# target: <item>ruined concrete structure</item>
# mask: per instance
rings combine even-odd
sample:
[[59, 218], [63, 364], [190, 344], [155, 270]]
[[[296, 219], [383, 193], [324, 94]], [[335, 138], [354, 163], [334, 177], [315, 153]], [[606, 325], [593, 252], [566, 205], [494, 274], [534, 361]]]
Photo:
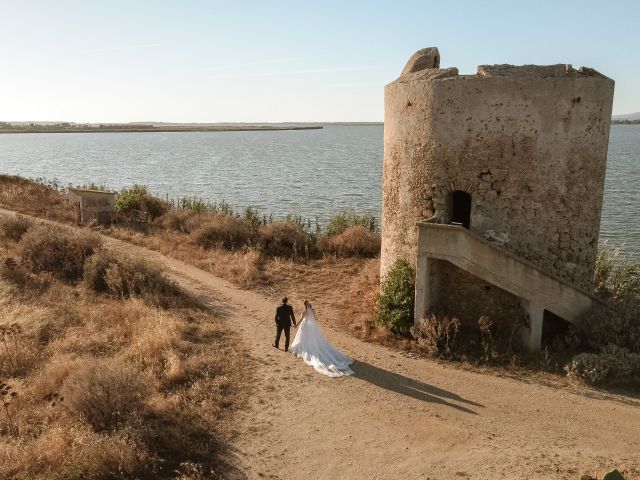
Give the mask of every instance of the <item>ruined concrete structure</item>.
[[77, 223], [88, 223], [93, 221], [104, 224], [111, 223], [115, 207], [115, 193], [97, 190], [74, 188], [70, 188], [68, 192], [68, 200], [76, 208], [76, 219]]
[[[455, 223], [489, 239], [496, 240], [516, 255], [545, 271], [580, 287], [588, 288], [596, 256], [614, 85], [612, 80], [589, 68], [574, 69], [569, 65], [534, 66], [480, 65], [476, 75], [459, 75], [456, 68], [439, 68], [440, 56], [436, 47], [419, 51], [409, 60], [400, 77], [385, 87], [384, 180], [383, 195], [381, 273], [383, 277], [398, 257], [416, 263], [418, 222]], [[495, 288], [447, 262], [437, 262], [438, 292], [434, 298], [434, 306], [461, 316], [478, 316], [484, 312], [495, 315], [514, 315], [518, 310], [519, 300], [508, 292]]]

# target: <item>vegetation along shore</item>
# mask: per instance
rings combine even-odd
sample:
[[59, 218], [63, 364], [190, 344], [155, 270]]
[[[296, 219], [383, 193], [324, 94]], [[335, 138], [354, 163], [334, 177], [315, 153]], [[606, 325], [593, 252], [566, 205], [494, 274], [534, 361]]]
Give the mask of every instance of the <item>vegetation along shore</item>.
[[105, 124], [85, 124], [61, 122], [57, 123], [44, 123], [22, 122], [18, 123], [0, 122], [0, 133], [102, 133], [117, 132], [121, 133], [130, 132], [215, 132], [238, 131], [270, 131], [293, 130], [305, 130], [322, 129], [322, 125], [276, 124], [164, 124], [149, 123]]

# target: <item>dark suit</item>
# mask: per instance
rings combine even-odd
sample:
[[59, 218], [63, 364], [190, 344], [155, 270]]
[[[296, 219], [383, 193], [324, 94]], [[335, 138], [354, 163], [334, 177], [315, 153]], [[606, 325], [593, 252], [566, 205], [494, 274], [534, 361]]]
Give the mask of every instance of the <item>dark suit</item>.
[[289, 304], [282, 304], [276, 308], [275, 321], [277, 330], [274, 344], [276, 348], [278, 348], [281, 334], [284, 330], [285, 338], [285, 351], [288, 350], [290, 339], [290, 329], [291, 325], [296, 325], [295, 317], [293, 309]]

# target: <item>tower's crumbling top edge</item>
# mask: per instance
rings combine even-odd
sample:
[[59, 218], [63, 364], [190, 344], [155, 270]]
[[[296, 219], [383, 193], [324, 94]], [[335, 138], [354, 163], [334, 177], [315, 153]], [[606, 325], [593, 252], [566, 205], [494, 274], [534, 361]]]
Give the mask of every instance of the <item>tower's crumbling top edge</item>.
[[517, 65], [501, 64], [499, 65], [478, 65], [477, 70], [478, 76], [487, 78], [496, 77], [535, 78], [585, 77], [596, 77], [607, 78], [595, 70], [587, 67], [582, 67], [576, 70], [569, 64], [541, 65]]
[[457, 68], [453, 67], [442, 69], [437, 68], [420, 70], [415, 72], [409, 73], [402, 75], [392, 83], [400, 83], [411, 82], [419, 80], [433, 80], [453, 77], [457, 77], [459, 73]]
[[484, 78], [544, 79], [545, 78], [571, 78], [592, 77], [604, 79], [609, 78], [590, 67], [581, 67], [575, 70], [571, 64], [539, 65], [513, 65], [507, 64], [485, 65], [478, 65], [476, 75], [459, 75], [458, 69], [454, 67], [440, 69], [440, 54], [437, 47], [429, 47], [417, 51], [410, 58], [403, 69], [399, 78], [391, 83], [404, 83], [416, 81], [427, 81]]

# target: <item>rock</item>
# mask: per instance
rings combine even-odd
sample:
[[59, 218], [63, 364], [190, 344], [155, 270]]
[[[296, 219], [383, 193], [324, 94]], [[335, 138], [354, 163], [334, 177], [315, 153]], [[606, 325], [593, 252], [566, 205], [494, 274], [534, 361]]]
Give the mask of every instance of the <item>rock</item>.
[[497, 243], [503, 246], [506, 246], [510, 244], [510, 239], [508, 234], [504, 232], [499, 234], [492, 230], [487, 230], [484, 234], [485, 238], [490, 241]]
[[439, 50], [435, 47], [430, 47], [419, 50], [410, 57], [401, 74], [402, 76], [426, 69], [435, 69], [439, 68], [440, 59]]
[[603, 480], [625, 480], [624, 476], [616, 469], [615, 469], [603, 476]]
[[450, 222], [450, 218], [447, 212], [442, 210], [438, 211], [436, 211], [434, 215], [431, 217], [425, 220], [426, 223], [447, 224], [451, 223]]

